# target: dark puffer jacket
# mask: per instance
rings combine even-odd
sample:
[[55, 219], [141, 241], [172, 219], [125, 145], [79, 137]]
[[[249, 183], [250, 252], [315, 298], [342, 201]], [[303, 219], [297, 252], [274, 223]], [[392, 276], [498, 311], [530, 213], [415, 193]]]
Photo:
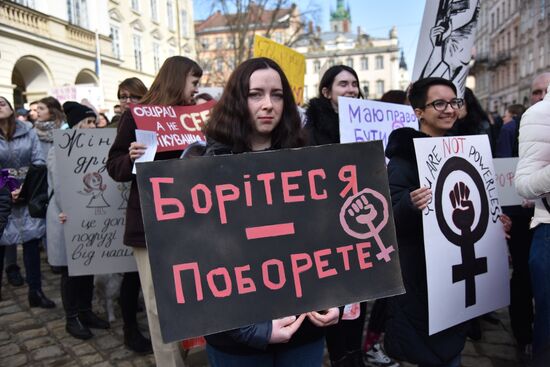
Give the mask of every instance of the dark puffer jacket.
[[464, 347], [466, 336], [466, 324], [460, 324], [430, 336], [428, 334], [428, 299], [422, 219], [422, 213], [414, 207], [410, 198], [410, 192], [420, 187], [413, 138], [428, 137], [428, 135], [410, 128], [402, 128], [391, 132], [385, 154], [389, 158], [388, 169], [389, 181], [403, 280], [406, 290], [405, 294], [388, 299], [389, 313], [386, 325], [385, 349], [391, 357], [417, 364], [438, 365], [447, 363], [459, 354]]
[[305, 129], [308, 135], [308, 146], [340, 143], [339, 123], [339, 119], [338, 115], [332, 106], [329, 100], [325, 98], [314, 98], [309, 101], [309, 106], [306, 111], [306, 122]]

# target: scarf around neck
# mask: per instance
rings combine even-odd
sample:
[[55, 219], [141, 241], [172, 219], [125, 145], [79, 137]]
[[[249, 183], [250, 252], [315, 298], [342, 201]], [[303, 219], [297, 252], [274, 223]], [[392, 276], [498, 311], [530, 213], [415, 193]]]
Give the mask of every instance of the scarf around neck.
[[38, 136], [39, 140], [46, 142], [53, 142], [53, 130], [57, 128], [58, 128], [58, 126], [55, 121], [50, 121], [38, 122], [38, 121], [34, 123], [34, 125], [35, 129]]

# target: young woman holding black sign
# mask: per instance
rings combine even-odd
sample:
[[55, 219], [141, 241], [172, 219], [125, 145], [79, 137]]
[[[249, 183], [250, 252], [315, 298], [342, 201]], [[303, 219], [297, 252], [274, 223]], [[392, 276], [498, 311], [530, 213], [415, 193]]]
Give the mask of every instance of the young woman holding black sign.
[[[147, 253], [139, 195], [136, 179], [132, 172], [134, 161], [145, 153], [146, 146], [136, 141], [135, 131], [138, 127], [131, 113], [128, 109], [123, 114], [119, 123], [117, 136], [110, 150], [107, 165], [108, 174], [116, 181], [121, 182], [131, 181], [131, 186], [126, 215], [126, 224], [124, 236], [124, 244], [133, 247], [134, 256], [136, 260], [143, 293], [145, 301], [151, 339], [157, 366], [170, 367], [175, 366], [180, 367], [184, 366], [178, 343], [163, 343], [161, 335], [149, 261]], [[198, 93], [197, 86], [203, 71], [196, 62], [183, 56], [174, 56], [167, 59], [160, 69], [149, 90], [138, 103], [152, 105], [178, 106], [194, 104], [194, 95]], [[182, 151], [169, 151], [155, 154], [155, 160], [177, 158], [181, 155]]]
[[[48, 246], [48, 261], [51, 266], [61, 267], [61, 295], [66, 318], [66, 331], [75, 338], [85, 340], [93, 336], [90, 328], [106, 329], [110, 327], [109, 322], [99, 318], [92, 310], [92, 304], [94, 285], [94, 275], [73, 276], [69, 275], [63, 224], [67, 221], [67, 217], [63, 211], [61, 203], [59, 199], [61, 195], [60, 183], [58, 179], [57, 166], [55, 155], [55, 146], [49, 149], [47, 160], [49, 196], [51, 195], [46, 217]], [[88, 107], [73, 101], [63, 103], [63, 108], [66, 115], [69, 128], [80, 129], [96, 128], [96, 113]]]
[[[215, 106], [205, 130], [208, 143], [206, 155], [216, 155], [299, 147], [305, 145], [301, 133], [301, 123], [297, 108], [288, 80], [279, 66], [272, 60], [265, 58], [255, 58], [246, 61], [239, 65], [230, 77], [219, 102]], [[332, 308], [324, 312], [314, 312], [267, 321], [220, 333], [207, 336], [207, 350], [210, 363], [213, 367], [282, 366], [321, 367], [324, 344], [324, 333], [322, 327], [337, 323], [339, 314], [338, 308]]]

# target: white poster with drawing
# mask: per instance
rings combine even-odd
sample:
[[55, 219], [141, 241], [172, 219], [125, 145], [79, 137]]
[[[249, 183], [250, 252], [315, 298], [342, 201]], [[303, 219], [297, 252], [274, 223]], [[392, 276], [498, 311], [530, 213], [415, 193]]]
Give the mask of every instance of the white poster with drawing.
[[428, 77], [441, 77], [453, 81], [457, 87], [459, 96], [463, 95], [473, 45], [475, 38], [475, 31], [480, 4], [480, 0], [426, 0], [426, 2], [412, 77], [413, 81]]
[[132, 249], [123, 244], [126, 208], [130, 191], [130, 183], [121, 183], [113, 181], [108, 174], [106, 168], [107, 156], [116, 134], [116, 129], [70, 129], [54, 131], [54, 145], [57, 170], [56, 174], [60, 181], [62, 193], [60, 197], [62, 208], [67, 217], [64, 227], [68, 264], [70, 275], [82, 275], [137, 271]]
[[508, 260], [504, 229], [499, 219], [501, 210], [489, 142], [486, 135], [474, 136], [414, 139], [420, 181], [420, 185], [431, 188], [432, 200], [423, 213], [423, 226], [427, 275], [430, 335], [467, 320], [505, 306], [509, 304], [509, 283]]
[[411, 127], [418, 130], [418, 120], [411, 106], [376, 101], [345, 97], [338, 97], [340, 132], [340, 143], [361, 142], [375, 140], [382, 140], [385, 149], [389, 135], [393, 130], [403, 127]]

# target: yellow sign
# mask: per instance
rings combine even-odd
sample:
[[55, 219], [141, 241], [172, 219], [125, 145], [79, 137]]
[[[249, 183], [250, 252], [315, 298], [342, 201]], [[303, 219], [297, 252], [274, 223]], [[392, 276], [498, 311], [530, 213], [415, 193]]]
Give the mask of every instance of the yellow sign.
[[255, 35], [254, 42], [254, 57], [264, 57], [272, 59], [280, 65], [286, 76], [294, 93], [297, 104], [303, 104], [304, 85], [305, 69], [306, 65], [305, 60], [305, 56], [300, 53], [295, 51], [290, 48], [275, 42], [267, 38], [261, 36]]

